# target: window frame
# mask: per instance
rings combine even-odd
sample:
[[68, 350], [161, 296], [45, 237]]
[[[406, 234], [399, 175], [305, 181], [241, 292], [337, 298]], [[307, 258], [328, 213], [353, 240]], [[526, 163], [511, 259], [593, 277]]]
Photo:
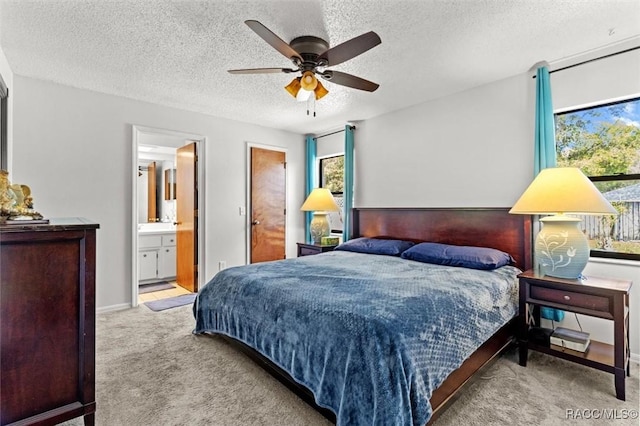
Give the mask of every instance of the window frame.
[[[318, 159], [318, 177], [319, 187], [323, 187], [324, 180], [323, 179], [323, 167], [322, 165], [323, 161], [340, 157], [345, 157], [344, 153], [339, 154], [324, 156]], [[341, 229], [332, 229], [329, 231], [333, 234], [343, 234], [345, 230]], [[339, 192], [330, 192], [334, 195], [344, 195], [343, 191]]]
[[[640, 101], [640, 97], [635, 96], [629, 98], [590, 106], [573, 109], [567, 109], [560, 111], [554, 113], [554, 128], [557, 121], [557, 116], [562, 115], [575, 113], [632, 102], [636, 102]], [[640, 261], [640, 254], [618, 252], [595, 249], [590, 249], [590, 257], [612, 259], [627, 260]], [[606, 182], [615, 181], [636, 180], [640, 181], [640, 173], [635, 174], [619, 173], [621, 174], [609, 175], [586, 176], [593, 182]], [[559, 154], [556, 148], [556, 160]]]

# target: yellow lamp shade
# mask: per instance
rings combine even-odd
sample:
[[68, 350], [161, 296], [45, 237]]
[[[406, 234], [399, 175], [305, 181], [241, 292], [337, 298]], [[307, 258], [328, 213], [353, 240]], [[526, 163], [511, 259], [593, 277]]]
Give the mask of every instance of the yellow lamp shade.
[[543, 169], [513, 206], [509, 213], [520, 214], [579, 214], [606, 215], [617, 214], [617, 210], [608, 202], [595, 186], [578, 168], [565, 167]]
[[301, 207], [301, 211], [339, 211], [340, 208], [335, 201], [332, 194], [328, 189], [324, 188], [314, 188]]
[[284, 87], [294, 98], [296, 98], [299, 91], [300, 91], [301, 85], [300, 81], [301, 79], [302, 78], [298, 77], [292, 80], [288, 85]]
[[301, 87], [305, 90], [310, 91], [314, 91], [318, 83], [318, 81], [313, 72], [309, 71], [305, 71], [302, 76], [300, 81]]

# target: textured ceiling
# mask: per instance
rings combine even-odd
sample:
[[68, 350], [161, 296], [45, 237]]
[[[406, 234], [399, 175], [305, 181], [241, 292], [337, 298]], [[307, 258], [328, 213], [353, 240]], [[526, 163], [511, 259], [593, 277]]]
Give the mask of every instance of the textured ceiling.
[[[207, 1], [17, 0], [0, 0], [0, 44], [14, 73], [76, 87], [302, 133], [315, 133], [336, 128], [348, 121], [361, 120], [522, 73], [541, 60], [557, 64], [577, 54], [618, 43], [637, 43], [640, 38], [640, 0], [428, 0], [248, 1], [214, 0]], [[316, 104], [317, 117], [306, 116], [306, 103], [296, 102], [283, 88], [294, 77], [290, 74], [230, 75], [228, 68], [291, 67], [291, 63], [244, 24], [247, 19], [258, 20], [287, 42], [298, 36], [312, 35], [324, 38], [333, 46], [371, 30], [379, 34], [383, 44], [334, 68], [381, 84], [375, 93], [364, 92], [322, 81], [330, 93]]]

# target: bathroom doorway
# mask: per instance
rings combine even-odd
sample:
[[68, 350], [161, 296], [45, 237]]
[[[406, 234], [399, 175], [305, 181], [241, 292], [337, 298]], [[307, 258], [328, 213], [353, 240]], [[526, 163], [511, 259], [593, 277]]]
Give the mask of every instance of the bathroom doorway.
[[[197, 272], [204, 263], [204, 214], [200, 206], [204, 207], [204, 162], [205, 136], [133, 125], [132, 130], [133, 173], [132, 198], [132, 307], [148, 301], [197, 291], [201, 284]], [[179, 154], [188, 145], [191, 162], [185, 166], [184, 156]], [[185, 220], [184, 213], [179, 213], [179, 207], [181, 212], [190, 211], [191, 220]], [[190, 179], [184, 179], [185, 168], [191, 175]], [[183, 172], [183, 182], [177, 182]], [[186, 192], [192, 196], [185, 197]], [[185, 203], [189, 204], [185, 210]]]

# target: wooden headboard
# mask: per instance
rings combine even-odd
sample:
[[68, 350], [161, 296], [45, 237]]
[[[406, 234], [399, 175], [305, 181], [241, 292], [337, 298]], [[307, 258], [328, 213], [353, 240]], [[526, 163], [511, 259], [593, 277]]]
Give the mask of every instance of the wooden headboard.
[[458, 245], [479, 246], [495, 248], [511, 254], [519, 268], [523, 271], [532, 267], [532, 243], [531, 216], [508, 214], [509, 208], [352, 208], [352, 238], [361, 237], [376, 237], [393, 238], [416, 241], [427, 241]]

